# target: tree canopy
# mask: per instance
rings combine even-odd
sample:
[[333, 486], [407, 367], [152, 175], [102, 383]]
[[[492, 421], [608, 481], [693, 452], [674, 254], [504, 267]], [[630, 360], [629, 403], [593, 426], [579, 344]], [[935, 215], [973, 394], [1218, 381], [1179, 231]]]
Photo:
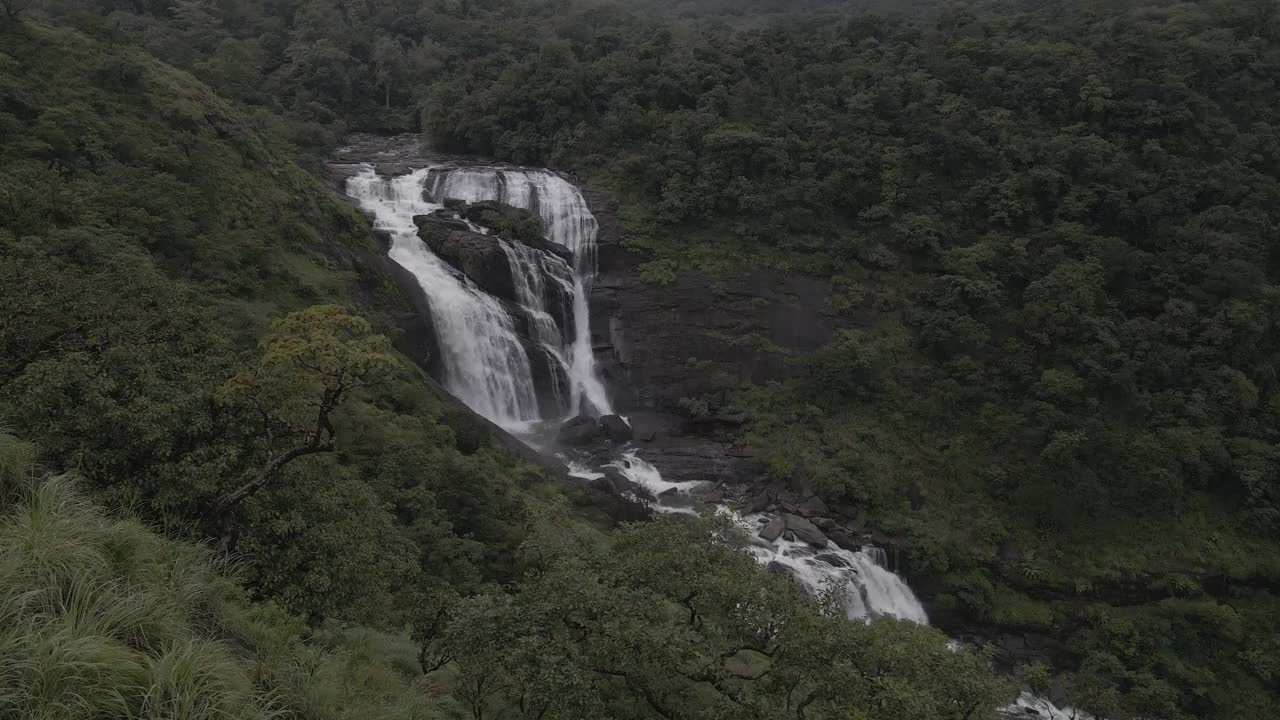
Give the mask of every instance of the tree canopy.
[[[316, 626], [328, 620], [415, 630], [419, 666], [446, 656], [474, 680], [458, 713], [615, 711], [776, 713], [783, 676], [743, 677], [738, 662], [710, 663], [736, 630], [732, 610], [701, 608], [702, 630], [680, 625], [681, 591], [603, 545], [558, 554], [543, 567], [522, 553], [553, 496], [532, 471], [489, 447], [430, 392], [416, 367], [384, 348], [409, 304], [381, 270], [367, 222], [305, 171], [348, 130], [419, 131], [436, 149], [564, 168], [617, 196], [628, 243], [650, 281], [751, 266], [830, 278], [830, 310], [872, 318], [795, 365], [792, 380], [764, 387], [728, 386], [682, 405], [704, 415], [733, 409], [747, 420], [739, 440], [763, 449], [773, 478], [811, 483], [833, 504], [852, 506], [909, 557], [907, 572], [947, 628], [979, 639], [1032, 638], [1041, 649], [1022, 675], [1042, 686], [1046, 667], [1097, 717], [1235, 718], [1276, 716], [1280, 547], [1275, 231], [1280, 225], [1280, 13], [1273, 2], [1133, 0], [857, 4], [653, 0], [629, 5], [553, 0], [46, 1], [5, 3], [0, 66], [0, 416], [114, 510], [131, 508], [189, 538], [217, 536], [219, 499], [264, 476], [235, 506], [249, 588]], [[883, 675], [921, 688], [909, 707], [902, 688], [858, 685], [875, 667], [815, 641], [806, 650], [852, 673], [840, 678], [901, 713], [949, 713], [988, 691], [985, 676], [946, 664], [930, 631], [887, 625], [823, 630], [870, 648], [891, 638], [918, 652]], [[640, 618], [672, 639], [632, 676], [580, 670], [644, 633]], [[551, 592], [627, 610], [613, 635], [577, 638]], [[563, 654], [540, 675], [495, 653], [490, 621], [531, 643], [553, 636]], [[806, 712], [848, 713], [853, 696], [813, 695]], [[334, 340], [339, 354], [295, 373], [304, 348]], [[346, 387], [341, 368], [378, 365], [379, 385]], [[973, 696], [920, 675], [923, 666], [974, 680]], [[260, 475], [298, 446], [324, 449]], [[325, 319], [348, 330], [317, 336], [305, 328]]]

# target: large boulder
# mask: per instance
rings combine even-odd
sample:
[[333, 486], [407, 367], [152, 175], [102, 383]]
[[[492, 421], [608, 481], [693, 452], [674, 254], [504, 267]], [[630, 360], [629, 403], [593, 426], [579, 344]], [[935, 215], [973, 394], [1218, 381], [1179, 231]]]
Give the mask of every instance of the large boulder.
[[840, 527], [834, 528], [825, 532], [829, 539], [842, 549], [855, 552], [861, 549], [862, 543], [844, 529]]
[[810, 521], [800, 516], [792, 514], [785, 514], [784, 519], [786, 529], [794, 533], [796, 538], [801, 541], [817, 547], [826, 547], [828, 543], [827, 537]]
[[568, 446], [580, 446], [589, 445], [599, 440], [601, 436], [600, 424], [594, 419], [588, 416], [580, 415], [569, 420], [562, 424], [557, 435], [557, 439], [560, 444]]
[[471, 229], [466, 222], [459, 217], [456, 211], [445, 208], [441, 208], [434, 211], [428, 215], [422, 217], [422, 222], [429, 222], [451, 230], [469, 231]]
[[742, 511], [747, 514], [753, 514], [765, 511], [772, 502], [768, 494], [764, 492], [760, 492], [749, 497], [742, 505]]
[[607, 437], [614, 442], [620, 444], [628, 442], [633, 439], [633, 431], [630, 425], [624, 420], [620, 416], [611, 414], [602, 416], [599, 421], [602, 430]]
[[781, 518], [772, 518], [760, 532], [759, 536], [768, 542], [772, 542], [778, 539], [782, 534], [785, 528], [785, 521]]
[[707, 490], [704, 492], [700, 493], [700, 498], [703, 503], [710, 505], [720, 504], [724, 502], [725, 498], [725, 494], [723, 490], [717, 487]]
[[820, 497], [814, 495], [805, 499], [797, 506], [796, 513], [802, 516], [811, 518], [828, 515], [829, 509]]
[[480, 201], [469, 204], [455, 198], [445, 198], [446, 210], [488, 230], [490, 234], [509, 240], [517, 241], [535, 249], [558, 257], [572, 266], [574, 254], [566, 247], [545, 238], [545, 226], [540, 216], [533, 212], [495, 201]]
[[619, 468], [611, 466], [605, 466], [600, 470], [604, 474], [604, 478], [614, 485], [619, 493], [629, 489], [634, 483]]
[[463, 273], [485, 292], [509, 302], [515, 302], [515, 289], [512, 271], [507, 256], [498, 243], [496, 238], [465, 230], [450, 228], [431, 216], [424, 215], [414, 217], [419, 236], [435, 254]]
[[846, 568], [850, 567], [850, 563], [842, 557], [834, 553], [823, 553], [815, 556], [815, 559], [823, 562], [834, 567], [842, 568]]
[[648, 489], [626, 477], [618, 468], [605, 466], [601, 471], [604, 475], [589, 482], [590, 487], [614, 495], [620, 496], [630, 492], [634, 497], [643, 501], [652, 502], [656, 499]]
[[556, 389], [569, 387], [569, 381], [563, 366], [542, 347], [527, 341], [525, 348], [529, 361], [535, 394], [542, 417], [551, 418], [563, 416], [568, 409], [564, 399]]

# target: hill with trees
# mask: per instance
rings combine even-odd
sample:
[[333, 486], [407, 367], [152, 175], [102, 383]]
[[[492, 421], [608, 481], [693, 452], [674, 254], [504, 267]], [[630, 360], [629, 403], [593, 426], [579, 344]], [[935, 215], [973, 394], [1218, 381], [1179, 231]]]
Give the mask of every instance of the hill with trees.
[[[743, 415], [741, 440], [766, 450], [772, 477], [810, 482], [832, 502], [862, 507], [866, 522], [902, 545], [912, 578], [946, 628], [981, 640], [1029, 636], [1045, 644], [1021, 673], [1032, 685], [1064, 684], [1097, 717], [1238, 718], [1277, 715], [1280, 641], [1280, 457], [1277, 453], [1277, 230], [1280, 226], [1280, 14], [1270, 1], [966, 2], [843, 15], [827, 4], [757, 4], [745, 22], [723, 3], [654, 3], [645, 6], [504, 0], [53, 1], [7, 4], [0, 49], [0, 413], [112, 513], [129, 507], [174, 534], [238, 549], [250, 594], [319, 629], [326, 620], [431, 635], [440, 597], [466, 596], [460, 616], [489, 619], [534, 644], [550, 588], [618, 583], [610, 544], [580, 548], [536, 573], [519, 558], [564, 492], [490, 445], [472, 421], [435, 396], [420, 371], [392, 348], [407, 341], [396, 324], [413, 309], [390, 281], [364, 217], [334, 200], [308, 169], [348, 131], [420, 131], [435, 148], [567, 169], [618, 198], [630, 248], [646, 256], [646, 278], [661, 284], [681, 273], [761, 265], [833, 279], [832, 310], [872, 312], [876, 321], [795, 362], [797, 379], [768, 387], [727, 386], [683, 405], [685, 412]], [[651, 657], [644, 673], [567, 688], [567, 676], [523, 677], [475, 627], [451, 636], [505, 703], [536, 691], [577, 703], [618, 690], [638, 716], [689, 707], [776, 709], [776, 689], [686, 664], [692, 655]], [[920, 691], [919, 705], [888, 696], [875, 712], [895, 719], [968, 707], [905, 660], [891, 670]], [[684, 635], [661, 613], [647, 619], [678, 652], [725, 651], [733, 623]], [[556, 637], [582, 632], [554, 673], [579, 672], [581, 658], [607, 658], [636, 626], [600, 640], [566, 623]], [[823, 631], [872, 648], [939, 638], [891, 625]], [[309, 374], [284, 371], [316, 351], [335, 362]], [[634, 567], [635, 593], [677, 593]], [[911, 656], [936, 669], [952, 662], [925, 649]], [[475, 687], [470, 713], [486, 714], [485, 687]]]
[[578, 490], [496, 446], [486, 425], [443, 396], [407, 354], [405, 319], [414, 309], [392, 281], [369, 222], [306, 170], [312, 146], [285, 132], [282, 111], [222, 97], [188, 73], [111, 33], [96, 38], [31, 13], [10, 19], [0, 36], [0, 302], [6, 309], [0, 335], [0, 488], [0, 713], [20, 718], [497, 717], [577, 718], [587, 711], [620, 718], [767, 717], [783, 712], [903, 718], [965, 717], [989, 712], [1012, 694], [981, 652], [953, 654], [937, 630], [889, 623], [855, 626], [827, 613], [784, 579], [761, 573], [726, 527], [652, 523], [619, 531]]

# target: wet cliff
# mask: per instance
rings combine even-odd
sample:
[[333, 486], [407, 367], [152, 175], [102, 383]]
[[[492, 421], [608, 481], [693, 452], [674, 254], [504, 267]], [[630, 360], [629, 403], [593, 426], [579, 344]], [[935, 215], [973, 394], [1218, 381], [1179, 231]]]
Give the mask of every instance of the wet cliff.
[[828, 304], [832, 289], [830, 280], [770, 269], [713, 274], [695, 271], [680, 272], [670, 284], [655, 284], [641, 280], [640, 267], [645, 258], [626, 246], [613, 199], [606, 193], [584, 189], [584, 196], [599, 223], [598, 269], [591, 295], [591, 332], [597, 360], [619, 408], [678, 413], [681, 398], [692, 398], [743, 383], [785, 379], [793, 373], [792, 359], [829, 342], [837, 328], [867, 324], [867, 313], [835, 313]]

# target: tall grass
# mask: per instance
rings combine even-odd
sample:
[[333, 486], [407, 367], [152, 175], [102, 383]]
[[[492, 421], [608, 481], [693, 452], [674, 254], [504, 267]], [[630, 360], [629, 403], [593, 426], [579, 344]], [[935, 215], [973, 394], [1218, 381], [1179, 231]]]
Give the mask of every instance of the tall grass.
[[[416, 720], [435, 716], [432, 702], [415, 686], [402, 640], [363, 633], [360, 642], [349, 642], [342, 633], [308, 643], [309, 629], [273, 606], [249, 606], [238, 583], [215, 569], [205, 548], [164, 538], [136, 522], [111, 518], [81, 494], [71, 476], [38, 477], [33, 447], [0, 433], [0, 718], [7, 720], [334, 720], [369, 718]], [[370, 637], [378, 637], [383, 652], [369, 652]]]

